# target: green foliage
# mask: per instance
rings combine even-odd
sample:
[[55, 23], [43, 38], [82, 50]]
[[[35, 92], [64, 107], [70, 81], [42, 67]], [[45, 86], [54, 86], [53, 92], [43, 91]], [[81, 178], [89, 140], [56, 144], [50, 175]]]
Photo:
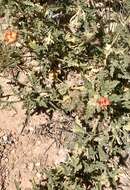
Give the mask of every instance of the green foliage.
[[[8, 45], [1, 40], [0, 53], [0, 70], [3, 75], [11, 70], [11, 82], [14, 92], [23, 103], [28, 115], [40, 110], [50, 113], [57, 109], [62, 111], [71, 116], [76, 115], [76, 125], [72, 132], [76, 134], [75, 144], [72, 151], [69, 156], [68, 161], [57, 168], [50, 170], [48, 174], [48, 181], [47, 186], [48, 190], [60, 190], [75, 189], [79, 190], [86, 189], [101, 189], [107, 185], [117, 189], [119, 163], [115, 162], [116, 157], [121, 157], [121, 151], [127, 147], [127, 132], [129, 132], [130, 100], [130, 52], [130, 31], [129, 2], [121, 0], [88, 1], [84, 0], [55, 0], [57, 1], [26, 0], [20, 1], [16, 0], [6, 1], [2, 0], [1, 4], [3, 12], [1, 15], [6, 14], [5, 9], [9, 12], [9, 27], [17, 29], [18, 33], [18, 40], [16, 44]], [[111, 105], [104, 107], [97, 103], [100, 97], [107, 97]], [[21, 74], [24, 74], [25, 80], [21, 80]], [[3, 90], [1, 100], [4, 96]], [[78, 128], [77, 125], [77, 117], [78, 119]]]
[[46, 173], [48, 177], [47, 188], [49, 190], [54, 190], [58, 189], [63, 190], [63, 189], [67, 190], [72, 189], [72, 190], [95, 189], [102, 189], [103, 187], [107, 187], [112, 186], [114, 190], [117, 188], [119, 173], [119, 160], [117, 164], [116, 159], [115, 159], [120, 152], [120, 157], [123, 148], [127, 143], [126, 139], [127, 135], [122, 137], [123, 130], [121, 126], [117, 123], [113, 123], [111, 130], [106, 127], [105, 132], [99, 128], [100, 133], [86, 132], [83, 128], [78, 126], [78, 131], [76, 125], [73, 132], [76, 132], [76, 141], [73, 148], [69, 154], [67, 162], [63, 163], [59, 166], [55, 168], [51, 169]]

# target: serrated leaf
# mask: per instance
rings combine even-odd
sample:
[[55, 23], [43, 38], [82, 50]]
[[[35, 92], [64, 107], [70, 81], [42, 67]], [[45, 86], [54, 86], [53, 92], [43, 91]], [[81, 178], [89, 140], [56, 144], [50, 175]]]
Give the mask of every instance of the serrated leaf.
[[100, 145], [98, 145], [98, 149], [100, 160], [101, 161], [107, 161], [107, 158], [102, 146]]
[[123, 128], [124, 129], [127, 131], [130, 131], [130, 122], [128, 122], [127, 125], [124, 125]]
[[121, 96], [116, 94], [113, 94], [109, 96], [110, 101], [117, 102], [121, 101], [122, 96], [121, 98]]
[[85, 132], [85, 130], [81, 127], [79, 125], [75, 125], [74, 129], [73, 127], [73, 132], [76, 134], [82, 134], [82, 136]]
[[62, 83], [58, 85], [58, 90], [59, 92], [62, 96], [66, 94], [68, 89], [68, 85], [63, 83]]
[[112, 81], [106, 80], [107, 81], [103, 81], [102, 84], [101, 88], [102, 94], [105, 94], [112, 91], [120, 82], [115, 80], [116, 81]]
[[30, 41], [29, 44], [30, 48], [35, 49], [33, 50], [37, 49], [37, 45], [35, 41]]
[[88, 104], [87, 106], [85, 118], [87, 120], [93, 117], [93, 113], [94, 114], [96, 109], [95, 106], [91, 105]]
[[35, 4], [29, 1], [23, 1], [23, 2], [26, 6], [30, 6], [35, 7]]

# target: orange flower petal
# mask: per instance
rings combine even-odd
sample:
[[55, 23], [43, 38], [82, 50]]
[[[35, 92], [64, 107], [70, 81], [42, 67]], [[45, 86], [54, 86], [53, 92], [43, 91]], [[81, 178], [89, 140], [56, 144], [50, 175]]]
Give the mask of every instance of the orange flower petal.
[[107, 106], [111, 105], [111, 104], [110, 100], [106, 97], [101, 97], [97, 102], [101, 108], [107, 108]]
[[17, 35], [18, 35], [16, 31], [10, 30], [6, 30], [4, 34], [4, 41], [8, 44], [15, 43], [17, 39]]

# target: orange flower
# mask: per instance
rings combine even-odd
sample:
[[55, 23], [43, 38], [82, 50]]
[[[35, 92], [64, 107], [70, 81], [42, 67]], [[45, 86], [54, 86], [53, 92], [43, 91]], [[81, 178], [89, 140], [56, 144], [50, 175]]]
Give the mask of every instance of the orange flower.
[[17, 32], [10, 29], [11, 30], [6, 30], [4, 34], [4, 41], [8, 44], [10, 44], [16, 42], [17, 38]]
[[97, 102], [101, 108], [106, 109], [110, 104], [111, 106], [111, 104], [110, 100], [106, 97], [101, 97]]

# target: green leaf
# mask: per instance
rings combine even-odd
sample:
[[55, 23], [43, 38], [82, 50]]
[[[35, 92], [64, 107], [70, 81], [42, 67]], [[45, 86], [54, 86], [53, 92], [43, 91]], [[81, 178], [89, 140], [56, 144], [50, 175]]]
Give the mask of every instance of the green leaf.
[[106, 163], [107, 159], [107, 158], [102, 146], [102, 145], [99, 144], [98, 146], [98, 150], [100, 159], [100, 161], [105, 161]]
[[16, 190], [21, 190], [19, 183], [15, 180], [14, 182], [15, 184]]
[[88, 103], [86, 111], [85, 118], [87, 120], [93, 117], [94, 112], [95, 114], [96, 107], [92, 105], [89, 105]]
[[115, 102], [120, 102], [122, 100], [122, 96], [121, 95], [113, 94], [109, 96], [110, 101]]
[[76, 134], [80, 134], [84, 135], [85, 131], [83, 128], [78, 125], [75, 125], [74, 129], [73, 127], [73, 132]]
[[130, 131], [130, 121], [126, 124], [128, 125], [124, 125], [123, 128], [124, 129], [127, 131]]
[[22, 2], [27, 6], [35, 7], [35, 4], [29, 1], [25, 1], [25, 0]]
[[59, 92], [62, 96], [66, 94], [68, 89], [68, 85], [64, 83], [59, 84], [58, 87], [57, 85], [58, 89]]
[[30, 41], [29, 43], [29, 47], [35, 50], [38, 48], [38, 47], [35, 41]]
[[116, 81], [104, 80], [106, 81], [102, 81], [101, 88], [101, 93], [104, 95], [110, 93], [113, 89], [114, 91], [114, 88], [121, 82], [114, 80]]

